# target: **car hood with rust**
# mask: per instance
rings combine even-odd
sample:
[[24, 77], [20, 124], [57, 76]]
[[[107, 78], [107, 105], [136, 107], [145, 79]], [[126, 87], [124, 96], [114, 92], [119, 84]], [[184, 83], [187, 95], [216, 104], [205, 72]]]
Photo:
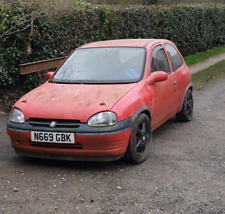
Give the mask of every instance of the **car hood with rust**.
[[120, 99], [133, 88], [134, 88], [137, 83], [123, 84], [109, 84], [107, 85], [103, 84], [99, 85], [89, 84], [62, 84], [50, 83], [48, 82], [33, 90], [18, 100], [14, 107], [19, 108], [24, 114], [26, 121], [30, 118], [58, 119], [68, 119], [79, 120], [82, 122], [86, 122], [95, 113], [112, 109], [116, 102]]

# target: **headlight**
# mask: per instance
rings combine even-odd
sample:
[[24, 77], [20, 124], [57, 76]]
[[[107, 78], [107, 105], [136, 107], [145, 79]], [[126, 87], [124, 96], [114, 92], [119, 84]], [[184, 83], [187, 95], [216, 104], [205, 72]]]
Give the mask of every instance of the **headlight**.
[[13, 111], [10, 112], [10, 116], [9, 120], [12, 122], [17, 123], [23, 123], [25, 122], [24, 115], [19, 109], [15, 108], [11, 110]]
[[104, 112], [98, 113], [92, 116], [88, 121], [88, 125], [91, 127], [101, 127], [112, 126], [116, 124], [117, 122], [117, 117], [115, 113], [108, 111], [106, 112]]

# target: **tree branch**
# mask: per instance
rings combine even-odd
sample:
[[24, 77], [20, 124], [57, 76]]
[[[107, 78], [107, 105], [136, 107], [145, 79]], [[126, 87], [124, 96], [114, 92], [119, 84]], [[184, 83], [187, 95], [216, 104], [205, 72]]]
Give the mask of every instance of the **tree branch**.
[[[42, 16], [43, 14], [44, 13], [39, 11], [35, 11], [30, 14], [28, 14], [19, 19], [9, 30], [5, 32], [1, 35], [0, 36], [0, 40], [4, 40], [4, 41], [10, 36], [14, 34], [16, 34], [25, 30], [30, 27], [31, 27], [31, 24], [33, 24], [34, 20], [37, 18]], [[26, 24], [27, 22], [28, 24], [26, 26], [20, 29], [12, 31], [14, 30], [12, 29], [16, 26], [18, 27], [22, 26], [21, 27]], [[29, 20], [28, 18], [29, 16]]]

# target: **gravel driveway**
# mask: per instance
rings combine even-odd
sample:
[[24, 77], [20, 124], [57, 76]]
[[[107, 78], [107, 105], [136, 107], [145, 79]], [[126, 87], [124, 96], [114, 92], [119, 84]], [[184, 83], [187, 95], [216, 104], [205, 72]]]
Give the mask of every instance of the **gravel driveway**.
[[225, 213], [225, 78], [211, 81], [204, 91], [194, 91], [194, 117], [192, 122], [186, 123], [178, 123], [174, 117], [153, 133], [153, 140], [151, 154], [147, 161], [139, 165], [131, 165], [122, 161], [101, 163], [91, 162], [73, 162], [27, 159], [16, 156], [10, 145], [10, 141], [5, 131], [8, 114], [0, 113], [0, 214], [61, 213], [93, 213], [133, 214], [178, 213]]

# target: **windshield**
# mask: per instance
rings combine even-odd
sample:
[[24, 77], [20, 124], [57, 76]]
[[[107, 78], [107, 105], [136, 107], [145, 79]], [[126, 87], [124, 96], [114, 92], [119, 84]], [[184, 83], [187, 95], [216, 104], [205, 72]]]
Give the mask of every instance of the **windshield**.
[[137, 82], [142, 78], [143, 74], [145, 58], [145, 48], [109, 47], [111, 48], [95, 48], [79, 49], [74, 52], [63, 64], [58, 70], [51, 80], [55, 82], [80, 83], [120, 83]]

